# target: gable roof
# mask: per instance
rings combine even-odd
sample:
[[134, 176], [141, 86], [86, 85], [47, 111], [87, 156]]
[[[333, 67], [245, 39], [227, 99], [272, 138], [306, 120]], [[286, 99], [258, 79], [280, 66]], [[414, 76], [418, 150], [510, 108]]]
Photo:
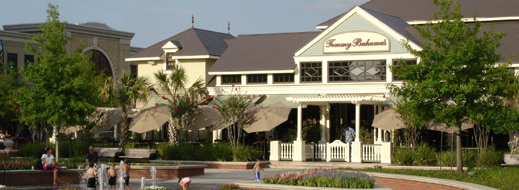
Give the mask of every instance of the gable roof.
[[[372, 0], [360, 6], [361, 7], [396, 16], [406, 21], [429, 20], [433, 13], [437, 11], [437, 7], [428, 0]], [[464, 16], [469, 18], [474, 16], [487, 18], [490, 17], [515, 17], [519, 16], [519, 11], [516, 10], [519, 6], [519, 1], [513, 0], [458, 0], [460, 3], [460, 11]], [[348, 12], [346, 12], [317, 25], [318, 26], [329, 26], [335, 22]]]
[[168, 38], [148, 47], [137, 53], [128, 58], [139, 58], [156, 57], [160, 57], [163, 53], [162, 46], [168, 42], [173, 41], [177, 45], [181, 47], [175, 54], [175, 56], [207, 55], [220, 56], [224, 52], [227, 47], [227, 43], [223, 40], [236, 38], [229, 34], [217, 32], [195, 28], [190, 28], [180, 33]]
[[293, 59], [294, 52], [295, 52], [301, 47], [320, 33], [321, 32], [299, 32], [297, 33], [284, 33], [266, 34], [244, 35], [240, 35], [232, 41], [231, 45], [211, 68], [208, 72], [223, 72], [275, 70], [293, 70], [296, 66]]
[[338, 27], [345, 21], [353, 15], [358, 14], [363, 16], [373, 24], [378, 27], [397, 40], [410, 40], [410, 46], [416, 49], [421, 49], [419, 40], [409, 33], [411, 27], [408, 23], [397, 17], [390, 15], [385, 14], [375, 11], [357, 6], [355, 6], [333, 23], [311, 41], [301, 48], [295, 53], [295, 56], [300, 56], [306, 51], [314, 45], [321, 39], [329, 34]]

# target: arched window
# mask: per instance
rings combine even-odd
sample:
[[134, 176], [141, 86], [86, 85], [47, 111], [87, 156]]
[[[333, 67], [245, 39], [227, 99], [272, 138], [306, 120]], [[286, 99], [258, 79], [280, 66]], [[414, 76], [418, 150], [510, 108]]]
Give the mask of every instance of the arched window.
[[95, 70], [100, 72], [104, 72], [107, 76], [112, 76], [112, 70], [109, 62], [107, 57], [101, 52], [97, 50], [89, 50], [85, 52], [86, 54], [91, 56], [91, 61], [95, 63]]

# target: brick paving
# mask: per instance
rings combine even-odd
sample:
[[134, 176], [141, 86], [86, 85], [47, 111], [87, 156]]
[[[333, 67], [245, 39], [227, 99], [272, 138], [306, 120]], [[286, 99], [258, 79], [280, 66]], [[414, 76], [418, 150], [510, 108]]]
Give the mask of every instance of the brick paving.
[[409, 180], [399, 179], [389, 178], [375, 177], [376, 184], [377, 183], [383, 185], [390, 188], [394, 190], [462, 190], [464, 189], [460, 188], [444, 185], [439, 184], [422, 182]]

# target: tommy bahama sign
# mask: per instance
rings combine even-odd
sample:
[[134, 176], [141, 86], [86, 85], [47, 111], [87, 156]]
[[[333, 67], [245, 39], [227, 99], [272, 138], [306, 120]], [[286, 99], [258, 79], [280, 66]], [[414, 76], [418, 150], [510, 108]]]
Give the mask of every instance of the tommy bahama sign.
[[390, 44], [389, 39], [385, 36], [381, 34], [373, 32], [348, 32], [346, 33], [342, 33], [332, 36], [324, 41], [323, 48], [323, 53], [333, 53], [356, 52], [363, 52], [386, 51], [390, 51]]

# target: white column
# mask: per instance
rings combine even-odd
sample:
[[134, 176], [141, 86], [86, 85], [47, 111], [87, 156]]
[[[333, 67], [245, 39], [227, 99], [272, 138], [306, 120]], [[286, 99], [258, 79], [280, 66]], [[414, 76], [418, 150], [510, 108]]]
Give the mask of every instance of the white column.
[[378, 140], [377, 138], [378, 142], [382, 142], [383, 141], [382, 134], [382, 129], [378, 129], [377, 127], [378, 135]]
[[360, 141], [360, 108], [361, 104], [357, 102], [354, 102], [355, 106], [355, 141], [351, 143], [351, 161], [359, 163], [362, 162], [362, 144]]
[[221, 86], [222, 84], [222, 76], [221, 75], [217, 75], [216, 80], [216, 86]]
[[267, 83], [268, 85], [272, 85], [274, 81], [273, 76], [273, 74], [268, 74], [267, 77]]
[[326, 111], [326, 141], [330, 141], [330, 105], [331, 104], [327, 103], [325, 111]]
[[321, 138], [320, 143], [325, 143], [326, 141], [326, 110], [326, 106], [320, 106], [320, 118], [321, 134]]
[[391, 142], [382, 142], [381, 153], [381, 163], [384, 163], [391, 164]]
[[306, 161], [305, 154], [305, 142], [302, 137], [302, 106], [299, 102], [298, 106], [297, 111], [297, 138], [295, 142], [294, 140], [293, 151], [293, 161]]
[[361, 104], [357, 103], [355, 105], [355, 133], [356, 131], [355, 138], [355, 142], [360, 142], [360, 110]]
[[302, 141], [302, 105], [300, 104], [298, 104], [297, 111], [297, 137], [296, 141]]
[[[377, 131], [376, 129], [378, 128], [372, 127], [373, 131], [373, 141], [374, 143], [377, 142]], [[372, 110], [374, 110], [373, 115], [374, 113], [374, 118], [377, 114], [377, 105], [374, 105], [374, 109]]]
[[294, 76], [294, 83], [296, 84], [300, 84], [300, 75], [301, 77], [300, 70], [300, 65], [299, 61], [296, 61], [296, 66]]
[[270, 141], [270, 158], [269, 156], [270, 161], [279, 161], [280, 157], [280, 141]]
[[247, 76], [245, 75], [241, 75], [241, 85], [246, 85], [247, 83]]

